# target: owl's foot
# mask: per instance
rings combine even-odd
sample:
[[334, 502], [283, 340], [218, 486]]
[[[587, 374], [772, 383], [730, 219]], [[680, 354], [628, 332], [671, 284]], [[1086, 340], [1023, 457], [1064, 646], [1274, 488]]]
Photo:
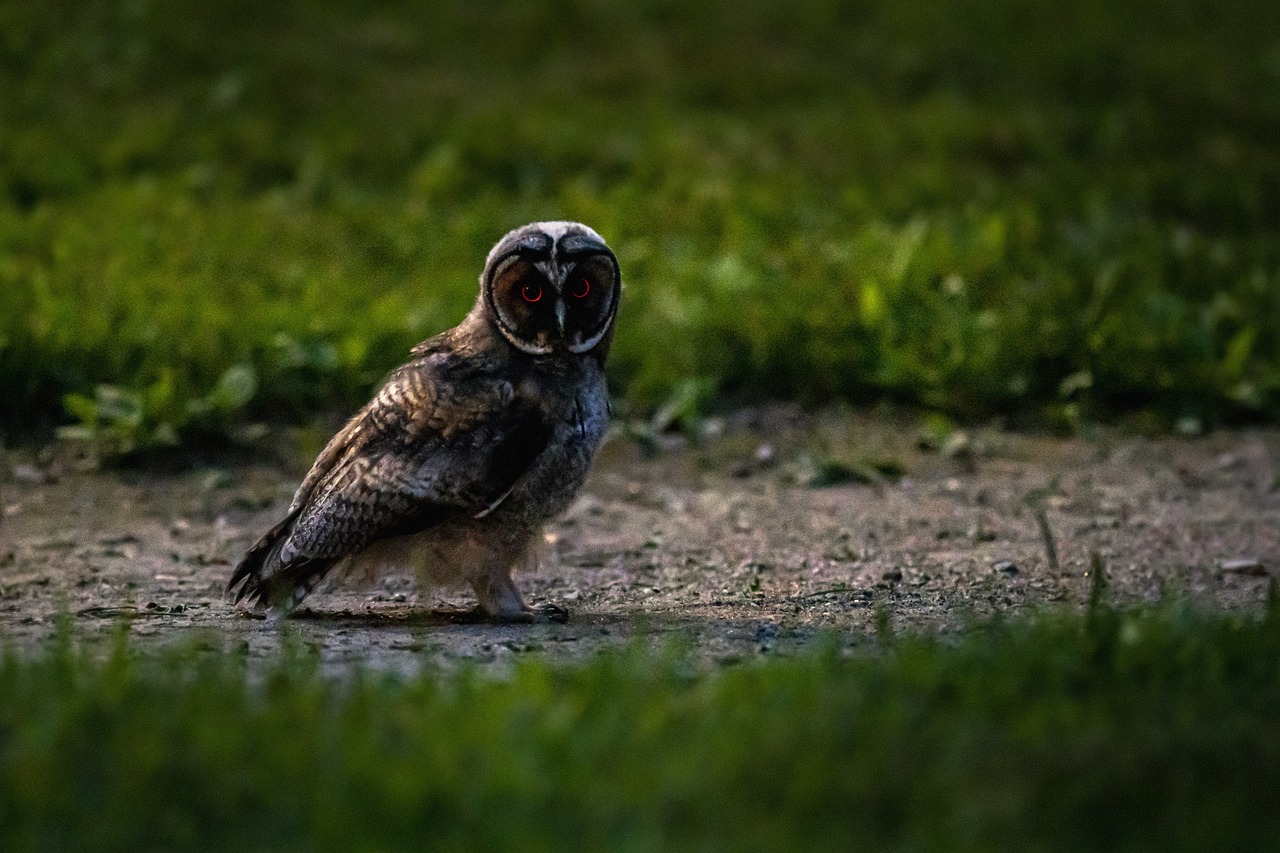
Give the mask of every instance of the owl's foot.
[[546, 603], [531, 607], [525, 606], [521, 611], [492, 613], [479, 606], [474, 611], [476, 615], [487, 621], [500, 624], [546, 624], [550, 623], [563, 624], [569, 620], [569, 611], [562, 606]]
[[479, 601], [478, 608], [490, 620], [501, 623], [544, 623], [548, 622], [565, 623], [568, 618], [568, 611], [559, 605], [544, 603], [532, 608], [526, 604], [512, 579], [506, 575], [491, 575], [480, 581], [472, 583]]

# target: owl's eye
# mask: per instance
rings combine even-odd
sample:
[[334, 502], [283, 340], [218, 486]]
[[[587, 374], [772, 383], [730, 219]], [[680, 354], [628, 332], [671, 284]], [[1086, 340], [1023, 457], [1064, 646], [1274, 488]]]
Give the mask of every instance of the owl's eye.
[[585, 298], [589, 294], [591, 287], [590, 278], [584, 277], [578, 281], [577, 285], [570, 290], [571, 295], [579, 299]]
[[524, 284], [521, 289], [521, 294], [525, 301], [532, 303], [538, 302], [543, 297], [543, 290], [538, 284]]

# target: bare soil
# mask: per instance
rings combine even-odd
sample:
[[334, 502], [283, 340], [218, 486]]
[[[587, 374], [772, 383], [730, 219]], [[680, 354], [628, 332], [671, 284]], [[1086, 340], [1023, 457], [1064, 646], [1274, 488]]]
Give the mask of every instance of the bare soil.
[[367, 589], [322, 589], [293, 617], [274, 624], [227, 604], [222, 594], [232, 566], [254, 538], [282, 514], [309, 460], [279, 461], [269, 454], [164, 472], [146, 468], [82, 471], [65, 452], [9, 452], [0, 463], [0, 642], [22, 652], [46, 643], [64, 618], [87, 643], [107, 642], [123, 624], [143, 650], [176, 640], [270, 656], [284, 641], [311, 645], [330, 668], [353, 664], [405, 672], [467, 660], [498, 664], [525, 652], [572, 659], [624, 642], [674, 642], [718, 662], [789, 652], [832, 634], [848, 646], [871, 642], [886, 617], [894, 630], [957, 631], [992, 614], [1080, 606], [1089, 598], [1091, 553], [1102, 557], [1112, 603], [1138, 606], [1173, 596], [1232, 609], [1257, 610], [1265, 599], [1269, 577], [1280, 571], [1280, 429], [1229, 430], [1204, 437], [1145, 438], [1105, 432], [1087, 441], [979, 429], [924, 443], [916, 421], [843, 412], [810, 415], [780, 408], [742, 412], [712, 427], [697, 444], [667, 436], [651, 448], [618, 434], [606, 445], [584, 493], [563, 519], [549, 526], [538, 564], [517, 578], [529, 601], [561, 603], [571, 614], [568, 624], [494, 625], [474, 620], [467, 590], [419, 589], [410, 577], [390, 577]]

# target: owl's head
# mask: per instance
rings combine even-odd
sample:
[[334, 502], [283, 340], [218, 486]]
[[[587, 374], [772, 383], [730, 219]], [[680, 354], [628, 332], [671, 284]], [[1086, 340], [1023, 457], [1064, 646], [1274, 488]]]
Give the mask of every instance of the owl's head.
[[593, 229], [576, 222], [554, 221], [533, 223], [511, 231], [499, 241], [489, 253], [481, 279], [480, 302], [493, 325], [510, 344], [526, 354], [541, 355], [556, 353], [591, 353], [604, 361], [620, 297], [621, 281], [617, 259], [601, 237]]

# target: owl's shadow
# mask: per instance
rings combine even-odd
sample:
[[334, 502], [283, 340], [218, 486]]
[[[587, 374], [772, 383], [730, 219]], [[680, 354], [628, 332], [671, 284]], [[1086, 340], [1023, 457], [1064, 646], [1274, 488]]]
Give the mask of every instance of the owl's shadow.
[[758, 620], [710, 619], [684, 613], [656, 613], [645, 611], [602, 612], [588, 609], [568, 611], [557, 605], [555, 618], [537, 618], [531, 622], [509, 622], [495, 620], [475, 607], [471, 608], [446, 606], [425, 609], [407, 605], [395, 610], [316, 609], [301, 607], [282, 621], [324, 626], [367, 629], [428, 628], [462, 628], [466, 627], [524, 629], [540, 627], [574, 631], [580, 629], [599, 631], [603, 635], [698, 635], [710, 628], [754, 626]]
[[476, 608], [434, 608], [429, 610], [410, 608], [395, 611], [319, 610], [308, 608], [300, 608], [289, 615], [288, 620], [324, 624], [345, 624], [371, 628], [382, 627], [438, 627], [495, 624], [491, 618]]
[[497, 620], [477, 608], [444, 607], [427, 610], [409, 607], [394, 611], [356, 610], [316, 610], [309, 608], [300, 608], [287, 617], [290, 621], [296, 620], [321, 624], [341, 624], [371, 628], [384, 627], [515, 626], [546, 625], [563, 625], [571, 621], [571, 613], [562, 606], [550, 604], [535, 606], [529, 620]]

